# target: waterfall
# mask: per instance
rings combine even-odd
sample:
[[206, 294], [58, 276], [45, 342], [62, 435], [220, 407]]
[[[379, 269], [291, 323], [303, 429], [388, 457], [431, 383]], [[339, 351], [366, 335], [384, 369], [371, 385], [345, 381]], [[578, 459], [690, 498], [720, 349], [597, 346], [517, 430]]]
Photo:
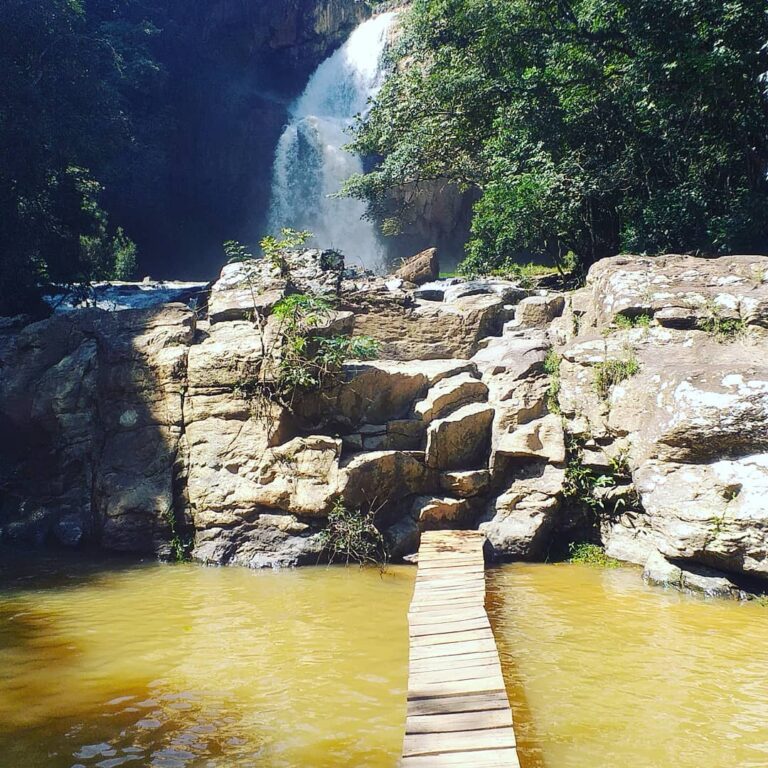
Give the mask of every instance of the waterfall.
[[277, 234], [282, 226], [314, 233], [313, 245], [340, 250], [350, 263], [373, 269], [383, 267], [383, 246], [373, 223], [364, 219], [365, 204], [358, 200], [332, 198], [347, 178], [363, 171], [361, 158], [342, 149], [350, 140], [347, 130], [356, 116], [366, 110], [369, 98], [375, 95], [383, 82], [381, 60], [395, 13], [384, 13], [368, 20], [358, 26], [343, 46], [321, 64], [312, 75], [303, 93], [291, 107], [291, 118], [278, 143], [273, 166], [269, 227], [270, 232]]

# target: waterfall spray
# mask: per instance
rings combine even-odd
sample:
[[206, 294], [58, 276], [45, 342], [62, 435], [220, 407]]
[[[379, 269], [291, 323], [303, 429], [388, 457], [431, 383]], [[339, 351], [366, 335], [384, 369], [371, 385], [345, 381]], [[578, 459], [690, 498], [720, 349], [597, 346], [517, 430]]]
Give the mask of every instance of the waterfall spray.
[[368, 20], [357, 27], [345, 44], [319, 66], [310, 79], [303, 93], [291, 108], [291, 120], [280, 138], [274, 160], [268, 229], [275, 234], [282, 226], [314, 232], [316, 246], [341, 250], [350, 263], [376, 269], [383, 267], [383, 246], [373, 223], [364, 219], [365, 204], [359, 200], [332, 198], [349, 176], [363, 171], [361, 158], [343, 149], [349, 138], [347, 131], [356, 115], [364, 112], [370, 98], [376, 94], [383, 81], [381, 61], [395, 13], [385, 13]]

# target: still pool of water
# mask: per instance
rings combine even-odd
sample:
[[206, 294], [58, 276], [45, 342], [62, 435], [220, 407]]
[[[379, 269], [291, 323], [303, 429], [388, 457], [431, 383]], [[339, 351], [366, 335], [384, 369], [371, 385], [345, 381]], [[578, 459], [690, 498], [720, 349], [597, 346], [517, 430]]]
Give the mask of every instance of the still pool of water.
[[23, 562], [0, 554], [0, 767], [7, 768], [151, 766], [155, 768], [248, 767], [278, 768], [360, 766], [393, 768], [401, 751], [407, 680], [407, 612], [415, 570], [395, 567], [382, 574], [376, 569], [316, 568], [270, 572], [151, 564], [89, 565], [53, 558]]
[[[271, 572], [151, 564], [82, 562], [56, 557], [21, 559], [0, 552], [0, 768], [145, 768], [396, 768], [402, 743], [407, 669], [407, 614], [415, 570], [395, 567], [386, 571], [321, 567]], [[515, 715], [523, 768], [617, 768], [626, 764], [646, 768], [752, 768], [768, 766], [768, 608], [685, 596], [644, 586], [636, 569], [602, 570], [573, 565], [517, 565], [488, 571], [488, 606], [499, 644]]]
[[768, 764], [768, 608], [757, 605], [696, 598], [643, 585], [636, 569], [601, 570], [577, 565], [517, 565], [488, 572], [488, 608], [498, 641], [515, 718], [523, 768], [617, 768], [628, 765], [646, 768], [765, 768]]

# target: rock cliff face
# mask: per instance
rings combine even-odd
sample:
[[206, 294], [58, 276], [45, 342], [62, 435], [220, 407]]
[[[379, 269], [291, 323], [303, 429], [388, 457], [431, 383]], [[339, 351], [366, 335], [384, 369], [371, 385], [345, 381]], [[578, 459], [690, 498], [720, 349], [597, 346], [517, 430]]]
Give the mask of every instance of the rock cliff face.
[[[768, 369], [766, 362], [768, 333], [768, 258], [739, 256], [708, 260], [672, 255], [656, 259], [619, 257], [598, 263], [591, 271], [586, 287], [569, 297], [565, 316], [554, 324], [553, 334], [562, 347], [560, 403], [570, 432], [596, 458], [622, 456], [630, 470], [641, 504], [602, 519], [602, 532], [609, 554], [641, 564], [657, 553], [683, 568], [711, 567], [731, 574], [765, 579], [768, 574], [768, 508], [764, 501], [768, 486]], [[606, 389], [595, 385], [595, 374], [608, 366], [631, 373]]]
[[[0, 538], [76, 545], [87, 540], [111, 549], [163, 553], [177, 539], [193, 538], [193, 556], [202, 561], [260, 566], [314, 562], [323, 556], [322, 530], [337, 499], [351, 509], [373, 509], [394, 557], [415, 552], [421, 531], [442, 527], [478, 528], [486, 533], [493, 557], [541, 559], [565, 541], [589, 538], [604, 544], [610, 556], [646, 565], [648, 579], [729, 595], [768, 581], [768, 369], [768, 258], [732, 257], [717, 259], [616, 257], [593, 266], [586, 287], [567, 296], [496, 280], [428, 283], [416, 289], [401, 281], [347, 273], [329, 251], [292, 254], [286, 272], [273, 272], [263, 263], [228, 267], [212, 291], [208, 319], [179, 304], [113, 313], [88, 309], [27, 326], [19, 320], [0, 323], [0, 421], [4, 428], [0, 469]], [[307, 395], [290, 410], [277, 404], [255, 404], [243, 382], [270, 369], [275, 325], [270, 308], [298, 286], [341, 297], [327, 328], [379, 339], [382, 360], [346, 363], [342, 381], [323, 394]]]

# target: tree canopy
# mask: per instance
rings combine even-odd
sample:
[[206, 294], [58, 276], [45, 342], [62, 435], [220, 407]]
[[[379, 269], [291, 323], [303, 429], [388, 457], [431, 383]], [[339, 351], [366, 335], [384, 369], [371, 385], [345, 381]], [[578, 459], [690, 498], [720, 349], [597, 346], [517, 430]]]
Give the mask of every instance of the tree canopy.
[[718, 253], [765, 250], [768, 243], [768, 116], [764, 74], [768, 68], [768, 16], [762, 0], [414, 0], [392, 53], [393, 73], [356, 129], [353, 149], [380, 160], [369, 173], [350, 179], [345, 192], [368, 201], [370, 215], [393, 222], [398, 216], [395, 190], [439, 179], [478, 191], [465, 267], [469, 271], [486, 271], [523, 258], [561, 259], [570, 250], [585, 264], [620, 251]]
[[0, 185], [0, 315], [31, 310], [40, 283], [67, 283], [114, 277], [127, 277], [135, 267], [135, 246], [121, 229], [112, 225], [100, 201], [104, 185], [110, 183], [116, 163], [126, 164], [141, 135], [135, 118], [161, 72], [151, 54], [150, 43], [156, 29], [148, 20], [147, 2], [135, 0], [5, 0], [0, 6]]

